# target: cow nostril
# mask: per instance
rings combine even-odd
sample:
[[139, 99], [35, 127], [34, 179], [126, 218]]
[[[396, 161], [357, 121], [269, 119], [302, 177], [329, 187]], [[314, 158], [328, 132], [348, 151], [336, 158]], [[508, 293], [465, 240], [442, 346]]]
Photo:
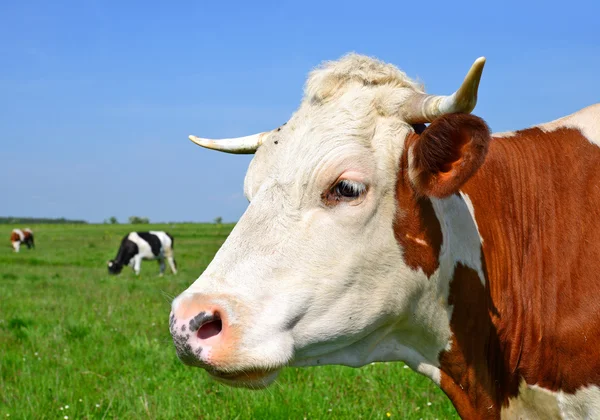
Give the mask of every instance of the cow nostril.
[[212, 314], [205, 312], [201, 312], [192, 319], [191, 319], [189, 323], [189, 327], [191, 331], [197, 331], [201, 326], [214, 320], [220, 318], [217, 313]]
[[205, 340], [209, 338], [217, 336], [222, 330], [222, 321], [219, 313], [216, 311], [213, 313], [202, 312], [197, 315], [191, 320], [190, 319], [189, 327], [191, 331], [196, 332], [197, 337], [200, 339]]
[[204, 340], [213, 337], [217, 335], [221, 332], [222, 328], [222, 322], [218, 315], [215, 319], [202, 325], [198, 330], [197, 334], [198, 338]]

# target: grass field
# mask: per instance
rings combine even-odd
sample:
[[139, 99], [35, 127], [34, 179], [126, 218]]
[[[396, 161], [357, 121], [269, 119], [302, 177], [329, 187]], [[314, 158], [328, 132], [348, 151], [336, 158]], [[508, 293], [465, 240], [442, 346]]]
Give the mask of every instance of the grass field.
[[[0, 227], [0, 238], [6, 241], [0, 248], [0, 417], [31, 419], [128, 418], [176, 419], [199, 418], [233, 419], [374, 418], [429, 419], [456, 418], [456, 413], [443, 393], [427, 380], [406, 368], [402, 363], [376, 364], [359, 369], [332, 366], [300, 369], [287, 368], [273, 386], [263, 392], [228, 388], [213, 381], [201, 370], [184, 366], [177, 359], [168, 330], [169, 301], [200, 275], [228, 234], [232, 226], [177, 224], [173, 225], [34, 225], [37, 249], [30, 251], [25, 248], [18, 254], [12, 253], [8, 239], [12, 226]], [[140, 278], [136, 278], [128, 267], [117, 277], [107, 275], [106, 261], [114, 257], [122, 237], [128, 230], [168, 230], [175, 238], [175, 253], [180, 271], [179, 276], [158, 277], [158, 263], [143, 262]]]

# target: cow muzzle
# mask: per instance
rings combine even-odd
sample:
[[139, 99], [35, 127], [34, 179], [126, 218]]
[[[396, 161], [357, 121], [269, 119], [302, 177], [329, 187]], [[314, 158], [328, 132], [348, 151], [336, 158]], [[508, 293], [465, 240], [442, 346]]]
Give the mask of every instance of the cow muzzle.
[[178, 297], [173, 303], [169, 324], [171, 333], [178, 356], [183, 363], [205, 369], [212, 377], [231, 386], [251, 388], [263, 388], [269, 385], [276, 377], [279, 369], [265, 368], [257, 366], [249, 359], [245, 359], [240, 348], [240, 338], [239, 323], [235, 321], [240, 315], [234, 312], [234, 308], [240, 305], [231, 305], [231, 300], [223, 297], [211, 298], [201, 294], [193, 294]]

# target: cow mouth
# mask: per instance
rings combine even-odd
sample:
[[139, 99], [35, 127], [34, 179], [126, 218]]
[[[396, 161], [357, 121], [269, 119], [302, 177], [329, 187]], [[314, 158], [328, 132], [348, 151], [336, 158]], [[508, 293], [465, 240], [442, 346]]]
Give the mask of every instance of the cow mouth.
[[280, 369], [252, 369], [254, 370], [241, 371], [225, 372], [213, 370], [207, 370], [211, 377], [230, 386], [254, 389], [260, 389], [268, 387], [277, 377]]

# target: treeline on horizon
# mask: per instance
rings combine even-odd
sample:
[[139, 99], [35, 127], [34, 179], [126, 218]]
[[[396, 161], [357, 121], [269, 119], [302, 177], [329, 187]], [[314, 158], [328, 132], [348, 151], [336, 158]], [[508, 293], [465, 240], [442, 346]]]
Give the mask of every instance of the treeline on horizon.
[[84, 220], [73, 220], [62, 218], [46, 218], [24, 217], [0, 217], [0, 224], [88, 224], [88, 222]]
[[[83, 220], [75, 220], [63, 218], [47, 218], [25, 217], [0, 217], [0, 224], [91, 224], [87, 221]], [[150, 224], [150, 220], [145, 217], [130, 216], [126, 222], [120, 223], [114, 216], [99, 223], [91, 223], [94, 224]], [[207, 224], [211, 222], [184, 221], [170, 221], [166, 222], [155, 222], [161, 224]], [[221, 217], [216, 217], [212, 223], [219, 225], [224, 223]], [[235, 222], [226, 222], [230, 224]]]

